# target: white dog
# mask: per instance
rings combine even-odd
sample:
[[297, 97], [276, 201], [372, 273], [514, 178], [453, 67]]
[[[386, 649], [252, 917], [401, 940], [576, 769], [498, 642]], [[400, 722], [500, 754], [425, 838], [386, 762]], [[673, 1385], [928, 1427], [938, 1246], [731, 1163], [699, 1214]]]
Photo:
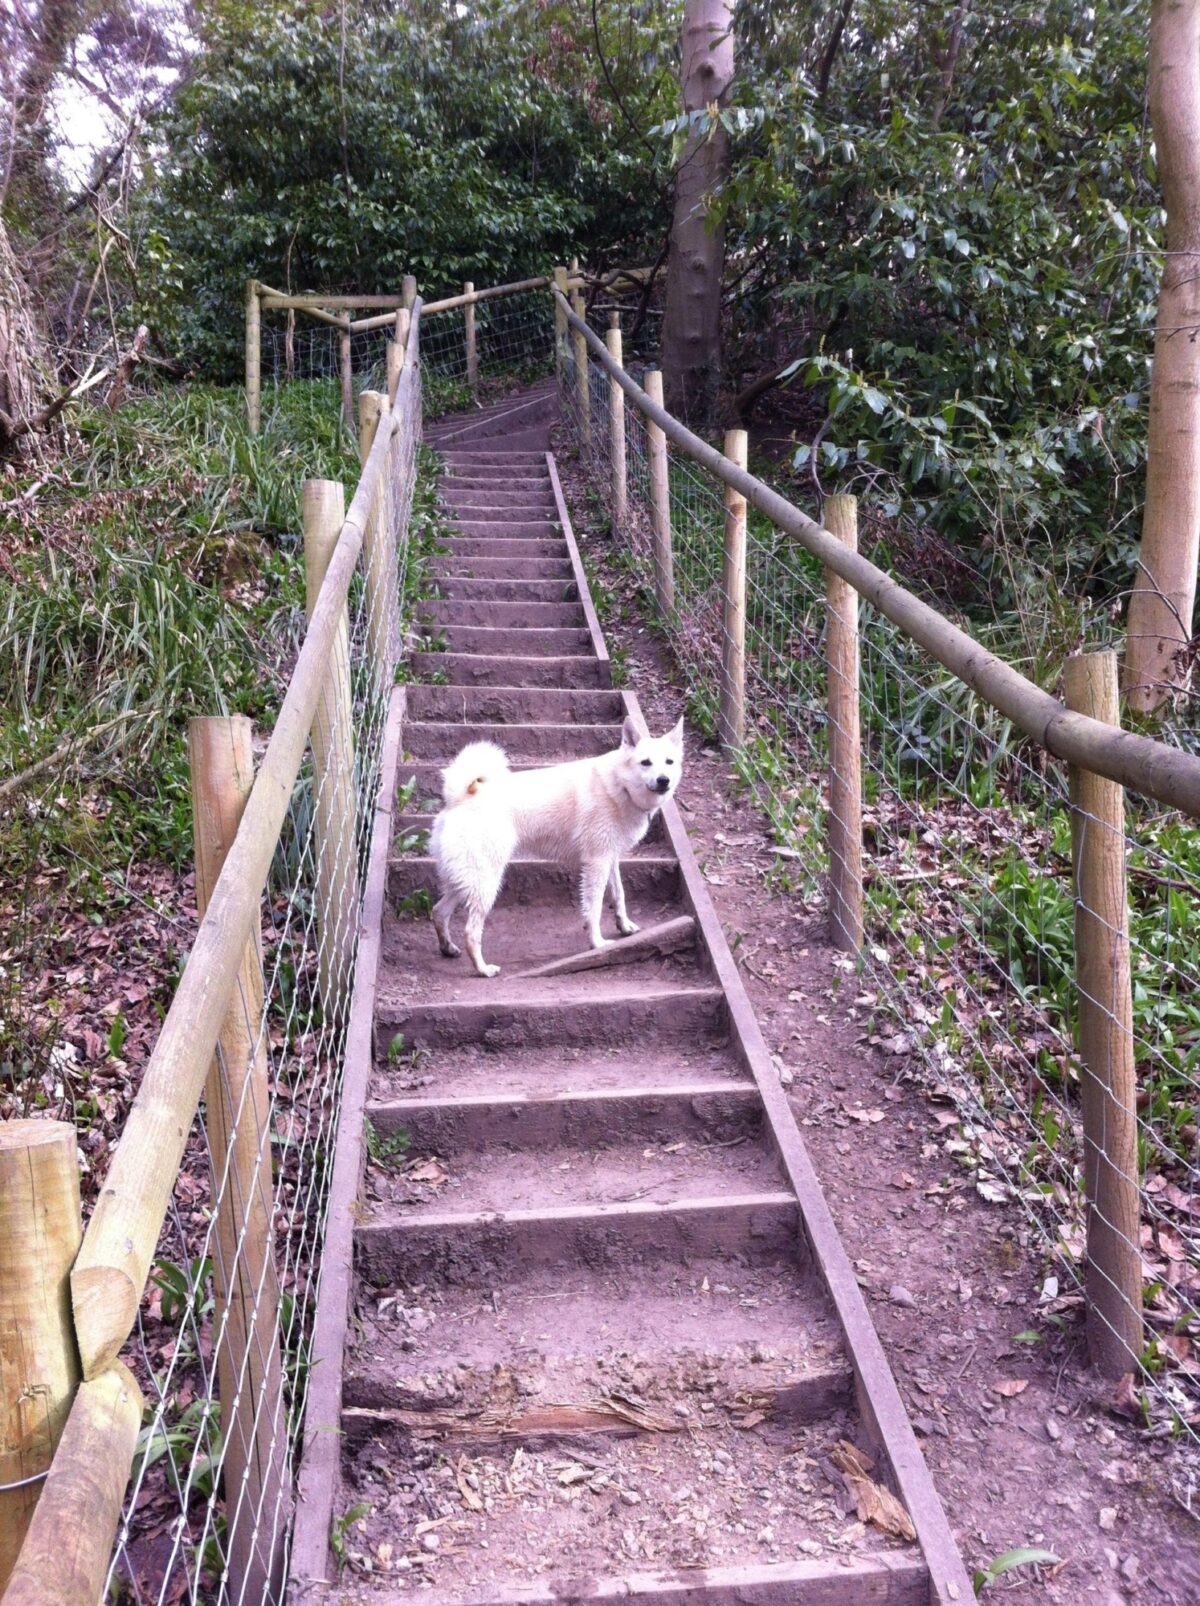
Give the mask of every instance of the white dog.
[[644, 837], [655, 812], [676, 789], [682, 769], [683, 721], [656, 740], [626, 717], [619, 749], [603, 755], [527, 771], [511, 771], [504, 752], [492, 742], [475, 742], [463, 749], [443, 772], [445, 805], [433, 825], [429, 847], [438, 867], [440, 896], [431, 913], [442, 954], [452, 959], [460, 953], [449, 932], [451, 919], [460, 904], [465, 910], [465, 941], [468, 954], [481, 977], [496, 976], [500, 967], [486, 963], [480, 950], [485, 920], [496, 902], [508, 863], [522, 850], [580, 866], [580, 911], [593, 949], [609, 945], [599, 929], [605, 889], [610, 889], [619, 931], [628, 936], [640, 929], [627, 916], [619, 860]]

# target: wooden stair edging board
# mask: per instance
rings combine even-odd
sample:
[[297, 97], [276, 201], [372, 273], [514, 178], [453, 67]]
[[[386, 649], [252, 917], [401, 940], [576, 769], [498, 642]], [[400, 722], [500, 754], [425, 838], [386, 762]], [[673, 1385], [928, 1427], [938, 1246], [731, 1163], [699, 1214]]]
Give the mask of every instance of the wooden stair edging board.
[[[583, 1606], [589, 1602], [646, 1601], [651, 1606], [696, 1606], [703, 1600], [738, 1606], [793, 1606], [801, 1598], [806, 1606], [925, 1606], [929, 1599], [926, 1567], [919, 1557], [891, 1551], [855, 1559], [819, 1558], [760, 1564], [753, 1563], [605, 1576], [562, 1570], [534, 1584], [503, 1587], [475, 1597], [468, 1606]], [[378, 1606], [427, 1606], [436, 1598], [431, 1591], [410, 1589], [373, 1597]]]
[[374, 1066], [374, 1005], [383, 938], [383, 917], [402, 729], [406, 708], [406, 685], [398, 684], [390, 693], [359, 929], [356, 966], [344, 1049], [343, 1075], [313, 1333], [296, 1486], [295, 1510], [284, 1599], [297, 1604], [325, 1600], [328, 1587], [329, 1543], [340, 1464], [343, 1366], [354, 1292], [353, 1239], [365, 1159], [364, 1122], [368, 1087]]
[[[813, 1264], [827, 1288], [841, 1327], [855, 1377], [856, 1399], [863, 1426], [885, 1458], [899, 1496], [916, 1529], [917, 1542], [929, 1570], [930, 1601], [942, 1606], [974, 1600], [974, 1591], [850, 1261], [770, 1055], [674, 801], [669, 799], [661, 810], [670, 846], [678, 857], [683, 894], [696, 921], [698, 945], [706, 946], [715, 979], [726, 996], [730, 1034], [762, 1097], [766, 1126], [799, 1204], [799, 1217]], [[595, 649], [607, 656], [553, 457], [546, 454], [561, 527], [580, 582], [580, 596]], [[631, 715], [645, 724], [635, 693], [627, 689], [622, 692]]]

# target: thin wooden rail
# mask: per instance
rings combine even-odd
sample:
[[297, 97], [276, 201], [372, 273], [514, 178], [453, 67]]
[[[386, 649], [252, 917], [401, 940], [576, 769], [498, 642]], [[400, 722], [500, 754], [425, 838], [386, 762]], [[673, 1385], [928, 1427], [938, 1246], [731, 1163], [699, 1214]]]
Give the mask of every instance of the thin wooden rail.
[[611, 359], [603, 341], [572, 310], [567, 299], [552, 291], [564, 310], [570, 326], [582, 333], [600, 366], [683, 453], [735, 490], [829, 569], [841, 577], [934, 658], [1032, 740], [1058, 758], [1123, 785], [1200, 819], [1200, 758], [1147, 737], [1140, 736], [1070, 710], [862, 556], [852, 550], [774, 490], [700, 438], [650, 398], [629, 374]]

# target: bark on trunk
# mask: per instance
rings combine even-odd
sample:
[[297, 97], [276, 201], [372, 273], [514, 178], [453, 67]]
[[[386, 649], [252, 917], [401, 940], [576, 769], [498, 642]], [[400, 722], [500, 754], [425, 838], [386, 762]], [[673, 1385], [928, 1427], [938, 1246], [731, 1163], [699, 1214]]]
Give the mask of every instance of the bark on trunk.
[[1154, 0], [1151, 15], [1149, 74], [1150, 107], [1167, 222], [1165, 260], [1157, 318], [1149, 407], [1146, 492], [1139, 566], [1128, 616], [1123, 688], [1131, 709], [1152, 712], [1186, 673], [1180, 653], [1191, 637], [1200, 547], [1200, 0]]
[[[724, 262], [724, 229], [708, 223], [706, 202], [725, 177], [728, 167], [728, 138], [719, 124], [713, 131], [688, 135], [677, 175], [662, 338], [662, 361], [667, 408], [693, 426], [704, 427], [715, 420], [721, 375], [721, 293]], [[682, 84], [684, 111], [691, 112], [726, 104], [734, 70], [733, 0], [686, 0], [682, 29]]]
[[38, 410], [53, 388], [52, 366], [44, 336], [34, 316], [23, 274], [14, 254], [2, 219], [0, 219], [0, 452], [17, 435], [24, 433], [23, 427]]

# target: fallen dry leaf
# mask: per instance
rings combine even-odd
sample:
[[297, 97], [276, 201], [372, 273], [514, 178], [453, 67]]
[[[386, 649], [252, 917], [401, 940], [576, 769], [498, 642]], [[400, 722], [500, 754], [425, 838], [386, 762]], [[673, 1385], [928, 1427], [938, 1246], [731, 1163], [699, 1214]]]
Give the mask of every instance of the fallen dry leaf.
[[448, 1177], [448, 1173], [438, 1161], [432, 1159], [421, 1163], [409, 1170], [407, 1174], [410, 1180], [438, 1185], [444, 1183]]
[[1006, 1398], [1012, 1398], [1024, 1392], [1029, 1385], [1029, 1379], [1017, 1379], [1003, 1381], [994, 1385], [994, 1392]]
[[891, 1492], [866, 1475], [863, 1467], [871, 1464], [861, 1451], [847, 1440], [841, 1440], [830, 1457], [841, 1472], [847, 1490], [855, 1501], [857, 1515], [861, 1523], [871, 1523], [886, 1534], [912, 1542], [916, 1538], [915, 1530], [906, 1510]]
[[465, 1506], [472, 1511], [481, 1512], [484, 1508], [483, 1502], [479, 1494], [471, 1485], [468, 1480], [467, 1475], [470, 1469], [465, 1457], [460, 1457], [455, 1469], [456, 1483]]

